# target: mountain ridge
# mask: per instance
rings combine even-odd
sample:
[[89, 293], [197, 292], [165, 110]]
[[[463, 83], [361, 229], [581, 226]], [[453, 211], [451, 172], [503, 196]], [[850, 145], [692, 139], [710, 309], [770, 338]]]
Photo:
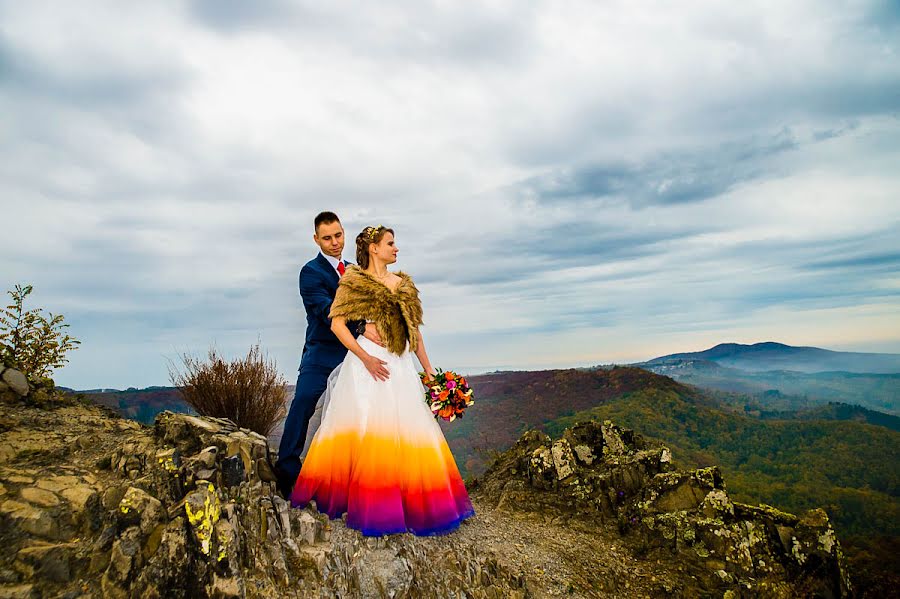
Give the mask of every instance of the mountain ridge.
[[863, 373], [900, 373], [900, 354], [838, 351], [809, 346], [793, 346], [778, 342], [767, 341], [751, 344], [721, 343], [703, 351], [674, 353], [633, 364], [637, 365], [654, 365], [676, 360], [706, 360], [715, 362], [723, 366], [729, 366], [751, 371], [791, 370], [810, 373], [831, 371]]

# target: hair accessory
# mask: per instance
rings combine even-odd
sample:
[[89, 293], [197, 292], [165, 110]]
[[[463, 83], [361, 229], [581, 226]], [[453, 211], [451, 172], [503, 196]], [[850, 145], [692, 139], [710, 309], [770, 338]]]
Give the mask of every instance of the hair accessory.
[[370, 226], [365, 228], [364, 232], [366, 237], [369, 241], [373, 243], [375, 242], [375, 238], [377, 234], [380, 230], [386, 228], [382, 225], [378, 225], [377, 227], [372, 227]]

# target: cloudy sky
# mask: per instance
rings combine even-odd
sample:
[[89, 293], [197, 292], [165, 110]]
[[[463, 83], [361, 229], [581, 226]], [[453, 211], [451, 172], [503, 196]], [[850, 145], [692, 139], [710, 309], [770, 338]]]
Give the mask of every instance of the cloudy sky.
[[56, 377], [59, 384], [79, 388], [166, 385], [168, 360], [215, 345], [226, 355], [239, 355], [258, 339], [292, 382], [303, 342], [304, 316], [297, 291], [297, 270], [315, 254], [311, 220], [322, 209], [338, 211], [351, 237], [365, 225], [382, 223], [396, 228], [401, 267], [417, 279], [426, 308], [426, 339], [435, 365], [472, 372], [498, 368], [541, 368], [633, 361], [730, 342], [777, 341], [847, 350], [900, 352], [900, 10], [894, 1], [676, 2], [655, 1], [415, 2], [379, 3], [199, 0], [45, 2], [0, 0], [0, 282], [35, 285], [34, 304], [64, 315], [83, 345]]

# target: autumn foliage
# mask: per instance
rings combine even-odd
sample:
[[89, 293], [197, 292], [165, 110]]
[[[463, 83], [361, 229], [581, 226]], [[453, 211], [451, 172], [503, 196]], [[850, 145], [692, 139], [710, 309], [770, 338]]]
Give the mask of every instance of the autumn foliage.
[[182, 355], [183, 372], [170, 365], [170, 379], [179, 390], [184, 400], [201, 415], [230, 419], [239, 426], [249, 429], [266, 436], [285, 415], [286, 381], [278, 371], [274, 359], [270, 360], [260, 352], [260, 348], [258, 344], [252, 346], [245, 357], [229, 361], [220, 356], [215, 348], [210, 348], [206, 361], [186, 354]]

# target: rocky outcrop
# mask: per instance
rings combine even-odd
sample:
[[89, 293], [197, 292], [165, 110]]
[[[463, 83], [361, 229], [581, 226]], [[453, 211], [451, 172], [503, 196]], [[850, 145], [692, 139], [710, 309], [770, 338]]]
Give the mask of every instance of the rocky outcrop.
[[404, 534], [370, 539], [318, 513], [313, 506], [294, 510], [276, 493], [265, 438], [225, 420], [163, 412], [151, 429], [91, 405], [57, 402], [48, 407], [20, 401], [0, 404], [0, 597], [448, 597], [487, 598], [568, 596], [573, 597], [837, 597], [849, 594], [838, 543], [824, 513], [816, 510], [798, 518], [770, 508], [741, 505], [730, 500], [718, 469], [675, 472], [668, 449], [646, 445], [639, 436], [609, 424], [580, 424], [555, 441], [532, 431], [499, 458], [486, 476], [470, 485], [476, 514], [452, 535], [422, 538]]
[[653, 560], [677, 560], [689, 572], [680, 589], [689, 596], [746, 597], [844, 597], [852, 594], [839, 543], [824, 511], [817, 509], [798, 517], [767, 506], [751, 506], [732, 501], [727, 494], [724, 479], [716, 466], [688, 472], [674, 471], [668, 448], [647, 445], [640, 436], [607, 422], [602, 424], [590, 422], [574, 426], [555, 441], [536, 430], [525, 434], [515, 446], [500, 456], [476, 487], [481, 495], [494, 498], [498, 506], [556, 514], [563, 519], [594, 523], [599, 529], [614, 523], [635, 551]]
[[0, 596], [193, 597], [381, 597], [456, 596], [465, 589], [468, 597], [526, 597], [526, 581], [477, 547], [402, 535], [370, 540], [309, 508], [293, 509], [276, 492], [267, 456], [266, 438], [224, 420], [163, 412], [152, 429], [77, 403], [48, 410], [25, 405], [0, 412], [0, 446], [7, 447], [0, 468]]
[[0, 401], [8, 403], [13, 403], [28, 396], [32, 390], [27, 378], [22, 372], [14, 368], [10, 368], [0, 364]]
[[0, 405], [5, 404], [12, 406], [24, 402], [30, 405], [40, 405], [45, 406], [49, 403], [60, 400], [63, 396], [56, 392], [54, 381], [46, 377], [40, 377], [33, 380], [20, 370], [5, 363], [0, 363]]

